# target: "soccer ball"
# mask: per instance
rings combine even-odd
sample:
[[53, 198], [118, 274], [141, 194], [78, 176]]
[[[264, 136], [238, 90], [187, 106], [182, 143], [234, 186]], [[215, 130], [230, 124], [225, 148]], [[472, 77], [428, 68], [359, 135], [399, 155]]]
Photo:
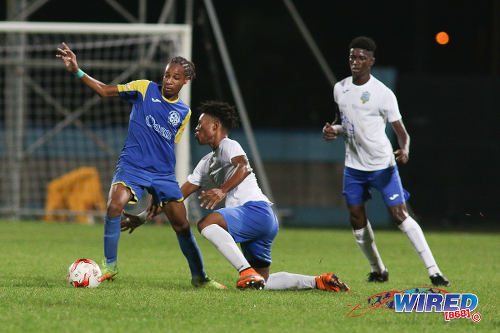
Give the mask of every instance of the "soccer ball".
[[101, 277], [101, 272], [100, 268], [97, 263], [92, 260], [88, 259], [79, 259], [72, 263], [68, 269], [67, 275], [67, 279], [70, 284], [75, 287], [84, 288], [94, 288], [99, 286]]

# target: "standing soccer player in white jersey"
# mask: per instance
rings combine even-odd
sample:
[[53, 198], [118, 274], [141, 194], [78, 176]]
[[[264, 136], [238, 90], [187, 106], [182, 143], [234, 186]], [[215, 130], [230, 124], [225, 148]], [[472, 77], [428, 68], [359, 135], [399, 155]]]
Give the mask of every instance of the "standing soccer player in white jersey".
[[[328, 291], [350, 291], [349, 287], [337, 278], [336, 274], [328, 273], [317, 276], [309, 276], [284, 272], [270, 274], [271, 254], [271, 247], [278, 230], [278, 220], [271, 207], [272, 204], [262, 192], [244, 151], [238, 142], [228, 138], [229, 131], [238, 124], [238, 117], [235, 109], [226, 103], [212, 101], [203, 103], [199, 108], [200, 116], [196, 128], [195, 137], [200, 145], [208, 145], [214, 150], [202, 158], [192, 173], [188, 177], [188, 181], [180, 187], [185, 198], [201, 188], [201, 205], [212, 210], [220, 203], [224, 203], [224, 208], [219, 209], [200, 220], [197, 225], [200, 233], [212, 243], [240, 274], [236, 288], [244, 289], [248, 288], [276, 290], [293, 289], [318, 289]], [[133, 230], [143, 222], [137, 219], [130, 218], [122, 222], [122, 230]], [[150, 212], [156, 212], [155, 206], [150, 206]], [[240, 243], [242, 251], [235, 244]]]
[[117, 261], [118, 244], [120, 233], [121, 214], [127, 203], [135, 203], [140, 199], [144, 189], [148, 190], [166, 215], [177, 236], [180, 247], [188, 262], [192, 277], [191, 282], [194, 287], [226, 288], [215, 281], [209, 279], [204, 270], [202, 256], [187, 219], [181, 191], [175, 177], [175, 160], [174, 145], [179, 141], [191, 114], [191, 110], [179, 97], [179, 93], [183, 86], [196, 76], [193, 63], [181, 57], [173, 57], [166, 67], [161, 84], [146, 80], [133, 81], [123, 85], [107, 85], [85, 74], [78, 66], [75, 55], [66, 44], [62, 42], [62, 48], [58, 48], [57, 57], [63, 60], [68, 71], [72, 73], [84, 83], [102, 97], [120, 96], [132, 104], [127, 137], [116, 167], [108, 199], [104, 230], [104, 250], [105, 260], [102, 266], [102, 280], [112, 280], [118, 272]]
[[[386, 204], [401, 230], [405, 233], [426, 266], [431, 282], [436, 286], [449, 286], [450, 282], [441, 273], [419, 225], [408, 213], [406, 204], [409, 194], [402, 186], [396, 162], [404, 164], [408, 162], [410, 139], [402, 120], [394, 93], [382, 83], [371, 75], [371, 68], [375, 62], [374, 53], [376, 46], [371, 38], [362, 36], [353, 39], [349, 46], [349, 63], [352, 75], [334, 85], [334, 98], [339, 108], [341, 125], [327, 122], [323, 128], [323, 135], [326, 141], [336, 139], [338, 135], [343, 134], [346, 150], [343, 186], [343, 194], [349, 210], [351, 223], [356, 241], [370, 263], [372, 269], [367, 282], [384, 282], [388, 280], [388, 271], [384, 265], [375, 244], [373, 232], [367, 217], [365, 203], [370, 197], [370, 187], [380, 191]], [[393, 152], [391, 143], [385, 133], [386, 121], [390, 122], [396, 134], [400, 148]]]

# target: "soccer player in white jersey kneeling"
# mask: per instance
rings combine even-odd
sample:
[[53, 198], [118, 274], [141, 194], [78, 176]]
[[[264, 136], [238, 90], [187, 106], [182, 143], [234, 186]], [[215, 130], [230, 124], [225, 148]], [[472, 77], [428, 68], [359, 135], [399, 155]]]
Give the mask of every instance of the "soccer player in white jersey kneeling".
[[[225, 205], [198, 221], [198, 228], [201, 234], [212, 243], [240, 274], [236, 286], [241, 290], [250, 288], [275, 290], [294, 289], [319, 289], [327, 291], [350, 291], [349, 287], [333, 273], [326, 273], [319, 276], [309, 276], [284, 272], [270, 274], [271, 254], [271, 247], [278, 230], [278, 220], [271, 207], [272, 203], [262, 192], [244, 151], [238, 142], [228, 138], [228, 134], [238, 123], [238, 116], [236, 110], [226, 103], [212, 101], [203, 103], [198, 110], [200, 114], [196, 128], [195, 137], [200, 145], [209, 145], [213, 150], [202, 158], [181, 188], [184, 199], [201, 189], [201, 206], [212, 210], [219, 204]], [[122, 230], [132, 229], [142, 222], [129, 218], [122, 223]], [[157, 211], [153, 205], [149, 212]], [[241, 251], [235, 243], [240, 243]]]
[[[449, 286], [450, 282], [441, 273], [418, 223], [409, 215], [406, 204], [409, 194], [402, 186], [396, 162], [404, 164], [408, 162], [410, 139], [403, 123], [396, 98], [393, 92], [371, 74], [371, 68], [375, 62], [374, 53], [376, 46], [371, 38], [361, 36], [352, 40], [349, 46], [349, 63], [352, 75], [334, 85], [334, 99], [339, 108], [341, 124], [332, 124], [327, 122], [323, 128], [323, 138], [328, 141], [335, 139], [342, 134], [345, 142], [346, 152], [343, 187], [343, 194], [349, 210], [351, 223], [356, 241], [370, 263], [372, 270], [368, 277], [368, 282], [384, 282], [388, 280], [388, 271], [384, 265], [375, 244], [373, 232], [367, 217], [365, 203], [370, 197], [370, 188], [375, 188], [381, 193], [386, 204], [401, 230], [405, 233], [426, 266], [431, 282], [436, 286]], [[400, 148], [393, 152], [391, 144], [385, 132], [386, 121], [390, 122], [396, 134]]]

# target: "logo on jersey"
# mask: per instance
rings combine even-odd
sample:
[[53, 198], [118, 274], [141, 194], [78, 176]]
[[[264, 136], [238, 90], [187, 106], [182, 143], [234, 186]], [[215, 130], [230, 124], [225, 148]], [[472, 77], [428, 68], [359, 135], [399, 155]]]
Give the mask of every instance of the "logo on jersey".
[[391, 200], [394, 200], [400, 195], [398, 194], [394, 194], [388, 198]]
[[171, 140], [172, 136], [172, 135], [171, 131], [163, 127], [156, 123], [156, 121], [154, 117], [150, 115], [147, 115], [145, 119], [146, 125], [154, 130], [167, 140]]
[[371, 94], [367, 91], [366, 91], [362, 93], [361, 98], [360, 98], [363, 104], [364, 104], [369, 101], [370, 95]]
[[153, 98], [151, 98], [152, 102], [161, 103], [161, 100]]
[[169, 114], [169, 122], [170, 122], [172, 126], [176, 127], [180, 124], [181, 120], [181, 118], [178, 112], [176, 111], [171, 111]]

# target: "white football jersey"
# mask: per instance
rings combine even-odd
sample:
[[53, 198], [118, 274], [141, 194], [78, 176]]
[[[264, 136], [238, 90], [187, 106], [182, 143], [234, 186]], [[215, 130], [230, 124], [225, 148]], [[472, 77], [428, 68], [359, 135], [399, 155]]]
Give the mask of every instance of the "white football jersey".
[[370, 171], [381, 170], [396, 164], [392, 146], [385, 131], [387, 121], [393, 122], [401, 119], [396, 97], [392, 91], [372, 75], [366, 84], [358, 86], [352, 83], [352, 75], [334, 85], [334, 99], [339, 107], [346, 149], [345, 166], [364, 171]]
[[[231, 162], [232, 158], [239, 156], [246, 155], [240, 144], [238, 142], [228, 138], [224, 138], [219, 144], [218, 148], [214, 151], [207, 154], [200, 160], [193, 172], [188, 177], [189, 182], [206, 190], [223, 185], [233, 174], [237, 168]], [[262, 192], [258, 184], [254, 173], [252, 171], [240, 184], [226, 194], [225, 203], [225, 207], [235, 207], [240, 206], [249, 201], [265, 201], [271, 204], [268, 198]]]

